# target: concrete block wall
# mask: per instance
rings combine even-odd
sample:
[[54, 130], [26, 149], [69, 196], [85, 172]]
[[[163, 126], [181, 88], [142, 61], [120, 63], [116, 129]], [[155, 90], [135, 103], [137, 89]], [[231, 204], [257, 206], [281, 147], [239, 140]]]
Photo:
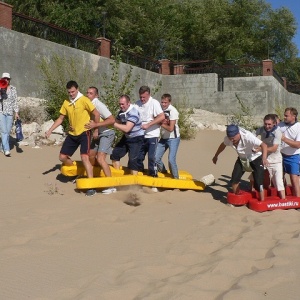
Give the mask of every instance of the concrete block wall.
[[217, 74], [211, 74], [190, 74], [163, 76], [162, 81], [163, 85], [162, 85], [164, 93], [170, 93], [173, 97], [175, 104], [177, 100], [177, 102], [188, 101], [189, 104], [196, 108], [201, 108], [205, 98], [206, 100], [208, 95], [212, 96], [217, 92], [218, 86], [218, 78]]
[[[163, 75], [151, 72], [134, 66], [132, 70], [133, 79], [139, 77], [135, 85], [133, 101], [138, 98], [138, 90], [141, 85], [148, 85], [153, 91], [161, 82], [161, 86], [153, 96], [159, 100], [162, 93], [170, 93], [175, 101], [186, 101], [193, 107], [225, 114], [235, 113], [234, 108], [238, 109], [238, 101], [236, 95], [250, 106], [255, 114], [262, 116], [266, 114], [275, 112], [275, 106], [295, 106], [300, 112], [300, 95], [288, 93], [277, 81], [274, 77], [270, 76], [237, 78], [224, 78], [224, 92], [218, 92], [218, 74], [193, 74]], [[67, 58], [75, 59], [80, 69], [89, 69], [92, 74], [90, 84], [100, 88], [103, 83], [103, 74], [108, 76], [111, 72], [110, 59], [58, 44], [0, 27], [0, 54], [1, 58], [0, 63], [0, 73], [5, 72], [11, 73], [13, 85], [17, 87], [18, 95], [22, 97], [28, 97], [43, 98], [42, 74], [39, 68], [42, 59], [46, 59], [51, 65], [51, 60], [54, 54]], [[121, 62], [120, 73], [120, 80], [124, 78], [130, 66]], [[77, 80], [80, 85], [80, 80], [76, 78], [69, 78]]]
[[[39, 67], [44, 58], [51, 64], [52, 55], [58, 55], [67, 59], [73, 58], [78, 64], [78, 69], [89, 69], [92, 74], [92, 78], [90, 78], [90, 85], [94, 85], [100, 88], [104, 81], [103, 75], [109, 76], [111, 70], [110, 59], [65, 46], [10, 30], [4, 28], [0, 28], [0, 56], [6, 58], [0, 60], [0, 72], [8, 72], [12, 75], [12, 80], [11, 84], [17, 86], [18, 96], [25, 97], [43, 98], [43, 96], [42, 74]], [[150, 88], [154, 89], [161, 80], [162, 75], [138, 68], [133, 68], [133, 78], [140, 77], [136, 85], [136, 92], [141, 85], [147, 84]], [[120, 78], [124, 77], [130, 66], [122, 63], [121, 67]], [[75, 76], [71, 79], [77, 80], [80, 86], [80, 78], [74, 78]]]
[[258, 91], [267, 93], [264, 105], [266, 104], [266, 113], [274, 113], [276, 109], [285, 107], [289, 106], [293, 106], [298, 107], [300, 103], [300, 96], [295, 94], [290, 93], [272, 76], [257, 76], [255, 77], [229, 78], [224, 78], [224, 91], [247, 91], [245, 90], [254, 91]]

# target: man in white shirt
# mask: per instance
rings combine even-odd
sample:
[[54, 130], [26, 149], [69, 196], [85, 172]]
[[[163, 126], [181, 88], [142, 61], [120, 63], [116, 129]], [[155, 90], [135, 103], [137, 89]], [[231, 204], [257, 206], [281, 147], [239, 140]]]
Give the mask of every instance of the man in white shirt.
[[283, 157], [283, 172], [289, 174], [291, 182], [293, 189], [293, 195], [299, 197], [300, 197], [300, 192], [299, 177], [300, 173], [299, 169], [300, 151], [300, 123], [298, 123], [297, 118], [298, 113], [296, 109], [297, 108], [289, 107], [285, 109], [284, 116], [284, 121], [279, 123], [279, 127], [282, 133], [281, 144], [281, 153]]
[[269, 114], [264, 117], [264, 126], [260, 128], [256, 131], [258, 137], [260, 136], [262, 141], [267, 144], [268, 150], [268, 155], [267, 159], [269, 163], [267, 167], [268, 171], [268, 175], [269, 175], [273, 184], [276, 188], [278, 192], [281, 199], [285, 199], [285, 189], [283, 179], [283, 175], [282, 156], [280, 150], [282, 134], [279, 127], [277, 125], [276, 114]]
[[[251, 167], [254, 180], [254, 186], [255, 190], [259, 192], [259, 198], [262, 202], [264, 199], [263, 183], [264, 175], [264, 166], [268, 166], [267, 155], [267, 145], [259, 139], [249, 131], [236, 125], [232, 124], [227, 126], [226, 133], [227, 135], [224, 140], [220, 145], [217, 150], [212, 160], [215, 165], [218, 159], [218, 155], [225, 150], [226, 146], [230, 146], [237, 152], [238, 156], [233, 169], [231, 181], [232, 181], [232, 187], [233, 193], [238, 194], [241, 192], [239, 187], [240, 181], [245, 171], [246, 167]], [[258, 151], [258, 152], [252, 150], [261, 146], [262, 152]]]
[[139, 171], [144, 171], [144, 167], [143, 162], [147, 153], [148, 153], [148, 175], [150, 176], [157, 177], [157, 169], [155, 161], [155, 156], [159, 135], [160, 137], [160, 124], [165, 118], [163, 111], [159, 102], [155, 99], [151, 97], [150, 92], [150, 88], [147, 86], [143, 86], [139, 88], [139, 93], [140, 99], [135, 104], [138, 110], [142, 120], [142, 128], [144, 131], [144, 141], [139, 154], [138, 161]]

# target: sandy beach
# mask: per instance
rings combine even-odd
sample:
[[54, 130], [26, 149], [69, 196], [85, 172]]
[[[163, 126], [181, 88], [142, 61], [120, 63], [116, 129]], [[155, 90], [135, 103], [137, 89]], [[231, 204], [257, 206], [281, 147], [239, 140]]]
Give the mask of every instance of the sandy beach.
[[[37, 148], [23, 146], [19, 149], [13, 148], [10, 159], [0, 154], [1, 174], [0, 247], [0, 299], [47, 299], [156, 300], [221, 299], [232, 300], [263, 299], [278, 300], [299, 299], [300, 259], [299, 255], [300, 243], [299, 230], [300, 212], [296, 210], [282, 210], [260, 213], [255, 212], [245, 207], [233, 207], [226, 204], [226, 195], [232, 169], [236, 156], [233, 150], [228, 148], [221, 154], [217, 165], [213, 164], [211, 159], [224, 136], [224, 132], [201, 129], [194, 140], [181, 142], [178, 155], [179, 169], [188, 171], [197, 179], [212, 173], [217, 181], [202, 192], [171, 190], [155, 193], [148, 189], [135, 186], [124, 187], [114, 194], [88, 197], [76, 190], [76, 185], [61, 179], [58, 160], [59, 146], [48, 146]], [[142, 203], [135, 208], [124, 203], [134, 192]], [[74, 157], [80, 159], [78, 153]]]

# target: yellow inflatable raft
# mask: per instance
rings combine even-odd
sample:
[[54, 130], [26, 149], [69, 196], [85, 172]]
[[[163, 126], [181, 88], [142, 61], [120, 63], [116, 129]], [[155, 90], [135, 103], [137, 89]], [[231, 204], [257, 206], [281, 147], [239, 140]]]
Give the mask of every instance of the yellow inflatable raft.
[[173, 179], [170, 173], [158, 173], [158, 177], [153, 177], [145, 175], [141, 172], [136, 175], [131, 175], [127, 167], [123, 167], [119, 170], [115, 169], [111, 166], [110, 166], [112, 177], [105, 177], [103, 170], [99, 167], [93, 167], [94, 178], [79, 178], [86, 175], [84, 167], [81, 161], [74, 161], [73, 166], [69, 166], [61, 165], [61, 173], [66, 176], [80, 176], [76, 181], [76, 185], [78, 189], [106, 188], [110, 187], [132, 185], [139, 185], [151, 187], [176, 189], [197, 190], [204, 190], [205, 185], [202, 181], [194, 180], [191, 174], [185, 171], [179, 170], [179, 179]]

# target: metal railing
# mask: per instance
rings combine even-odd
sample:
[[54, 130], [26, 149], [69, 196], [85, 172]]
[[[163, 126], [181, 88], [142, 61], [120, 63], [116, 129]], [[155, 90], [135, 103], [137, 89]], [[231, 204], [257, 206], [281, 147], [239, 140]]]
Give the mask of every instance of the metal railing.
[[[67, 46], [85, 51], [94, 54], [98, 54], [98, 49], [100, 46], [100, 41], [96, 39], [64, 29], [53, 24], [48, 23], [22, 14], [21, 13], [13, 12], [13, 30], [28, 34], [33, 36], [47, 40]], [[160, 63], [157, 61], [150, 58], [146, 57], [124, 50], [121, 56], [121, 60], [126, 63], [148, 70], [154, 72], [158, 73], [160, 69]]]
[[[98, 50], [100, 46], [101, 42], [94, 38], [70, 31], [49, 23], [15, 12], [13, 12], [13, 30], [28, 34], [40, 38], [95, 54], [98, 54]], [[262, 76], [262, 64], [258, 63], [242, 64], [244, 65], [231, 64], [221, 65], [213, 60], [199, 60], [195, 61], [187, 61], [171, 63], [170, 73], [173, 74], [174, 67], [179, 65], [183, 66], [184, 74], [195, 74], [214, 73], [218, 74], [219, 78], [232, 77]], [[159, 61], [125, 50], [123, 50], [121, 56], [122, 62], [154, 72], [159, 73], [160, 71], [161, 65]], [[273, 73], [274, 78], [276, 78], [280, 84], [284, 86], [284, 82], [281, 76], [274, 70]], [[290, 86], [291, 91], [295, 89], [290, 84]], [[222, 84], [220, 80], [220, 87], [222, 91]]]
[[283, 79], [275, 69], [273, 69], [273, 76], [283, 87], [284, 85], [284, 80]]
[[176, 66], [183, 66], [184, 72], [184, 74], [200, 74], [211, 73], [215, 73], [215, 71], [218, 66], [218, 64], [213, 60], [197, 60], [195, 61], [186, 61], [173, 63], [173, 68]]
[[215, 73], [223, 77], [241, 77], [258, 76], [262, 76], [262, 63], [255, 63], [239, 65], [233, 64], [221, 65], [213, 60], [200, 60], [198, 61], [193, 61], [181, 62], [173, 63], [174, 66], [179, 65], [184, 66], [184, 74], [198, 74], [211, 73]]
[[300, 96], [300, 84], [298, 83], [288, 83], [287, 86], [287, 90], [292, 93], [299, 94]]
[[125, 50], [125, 51], [122, 52], [121, 57], [122, 62], [133, 65], [134, 66], [154, 72], [159, 73], [160, 69], [160, 62], [156, 60], [150, 59], [152, 58], [142, 56], [138, 54], [133, 53]]
[[97, 54], [98, 49], [100, 45], [100, 41], [96, 39], [80, 34], [61, 28], [55, 25], [51, 24], [45, 22], [22, 14], [21, 13], [13, 12], [13, 30], [51, 41], [57, 43], [74, 48], [95, 54]]
[[190, 61], [173, 63], [173, 68], [176, 66], [183, 66], [184, 74], [195, 74], [216, 73], [218, 76], [218, 91], [224, 91], [224, 78], [229, 77], [237, 77], [262, 76], [262, 63], [253, 63], [240, 65], [234, 64], [219, 65], [216, 61], [212, 60], [199, 60], [197, 61]]

